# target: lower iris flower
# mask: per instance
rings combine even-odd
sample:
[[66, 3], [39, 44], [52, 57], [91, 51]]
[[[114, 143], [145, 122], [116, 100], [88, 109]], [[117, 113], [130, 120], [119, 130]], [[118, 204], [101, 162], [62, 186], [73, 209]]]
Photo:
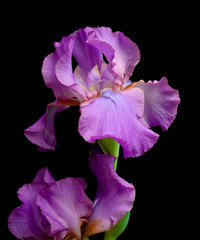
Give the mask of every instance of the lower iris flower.
[[[102, 27], [93, 28], [87, 27], [84, 29], [80, 29], [67, 37], [63, 37], [61, 42], [55, 42], [55, 52], [47, 56], [44, 60], [42, 68], [42, 73], [46, 86], [53, 89], [56, 101], [48, 105], [46, 112], [37, 122], [24, 131], [26, 136], [32, 143], [37, 145], [43, 150], [54, 150], [56, 145], [56, 139], [54, 129], [54, 120], [55, 114], [66, 109], [70, 106], [80, 106], [81, 117], [80, 115], [78, 130], [80, 134], [87, 142], [91, 143], [98, 139], [111, 138], [115, 140], [123, 147], [125, 158], [139, 156], [151, 148], [156, 142], [159, 136], [149, 128], [156, 126], [161, 126], [163, 130], [167, 130], [176, 117], [178, 105], [180, 101], [178, 91], [173, 89], [169, 86], [166, 78], [164, 77], [159, 81], [150, 81], [146, 83], [142, 81], [132, 83], [130, 80], [134, 68], [140, 60], [140, 53], [137, 45], [133, 42], [121, 32], [112, 32], [110, 28]], [[72, 67], [72, 56], [77, 60], [78, 65], [74, 71]]]
[[22, 201], [22, 205], [12, 211], [9, 217], [8, 224], [10, 230], [18, 239], [45, 240], [67, 240], [71, 239], [76, 240], [87, 239], [88, 236], [107, 231], [116, 225], [132, 208], [135, 197], [135, 190], [132, 184], [127, 182], [118, 176], [114, 169], [113, 163], [115, 159], [112, 155], [96, 154], [92, 154], [89, 158], [89, 164], [91, 169], [97, 180], [97, 190], [94, 203], [88, 198], [84, 191], [87, 185], [84, 179], [68, 177], [64, 179], [57, 181], [52, 177], [47, 168], [40, 169], [37, 174], [32, 183], [26, 184], [18, 190], [19, 199]]

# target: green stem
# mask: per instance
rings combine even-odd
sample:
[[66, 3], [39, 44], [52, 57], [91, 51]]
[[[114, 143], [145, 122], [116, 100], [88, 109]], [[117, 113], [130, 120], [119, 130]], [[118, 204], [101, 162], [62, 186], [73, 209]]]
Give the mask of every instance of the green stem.
[[104, 154], [108, 154], [112, 155], [116, 157], [116, 159], [114, 163], [115, 172], [117, 168], [117, 164], [119, 155], [120, 144], [116, 141], [111, 138], [104, 138], [106, 139], [101, 139], [97, 140], [100, 147], [104, 153]]
[[109, 230], [104, 233], [104, 240], [116, 240], [123, 232], [126, 228], [128, 224], [130, 217], [130, 210], [122, 219], [119, 223]]

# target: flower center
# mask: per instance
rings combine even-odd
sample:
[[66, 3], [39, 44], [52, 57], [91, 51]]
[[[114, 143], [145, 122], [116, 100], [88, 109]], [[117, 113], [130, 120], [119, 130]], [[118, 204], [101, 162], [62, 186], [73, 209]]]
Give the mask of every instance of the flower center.
[[111, 96], [113, 92], [114, 91], [110, 88], [104, 88], [101, 92], [100, 96], [107, 97], [111, 97]]

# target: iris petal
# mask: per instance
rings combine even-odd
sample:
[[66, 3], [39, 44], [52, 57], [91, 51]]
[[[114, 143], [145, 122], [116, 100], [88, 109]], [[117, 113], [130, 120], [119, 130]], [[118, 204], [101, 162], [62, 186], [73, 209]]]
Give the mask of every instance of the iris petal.
[[48, 233], [47, 228], [50, 227], [50, 226], [44, 216], [41, 215], [36, 203], [37, 194], [47, 186], [44, 184], [37, 184], [31, 183], [33, 184], [27, 184], [20, 188], [18, 192], [19, 197], [23, 204], [17, 208], [14, 209], [10, 215], [8, 221], [8, 227], [11, 232], [19, 239], [26, 239], [41, 240], [48, 239]]
[[131, 210], [135, 197], [135, 190], [132, 184], [128, 183], [123, 179], [119, 177], [114, 169], [114, 165], [115, 157], [111, 155], [97, 154], [92, 154], [89, 158], [90, 167], [97, 180], [97, 191], [93, 207], [93, 212], [88, 221], [87, 229], [84, 236], [89, 236], [98, 233], [106, 231], [111, 228], [119, 222], [124, 216], [127, 212]]
[[55, 73], [55, 66], [57, 62], [59, 59], [56, 53], [51, 53], [44, 59], [42, 67], [42, 73], [45, 83], [48, 88], [52, 88], [53, 91], [56, 98], [57, 99], [68, 99], [77, 98], [77, 93], [70, 88], [62, 84], [58, 79]]
[[87, 40], [92, 30], [87, 28], [85, 29], [80, 29], [77, 31], [76, 31], [70, 35], [71, 37], [75, 38], [75, 41], [73, 51], [73, 55], [77, 61], [80, 67], [84, 69], [86, 76], [90, 70], [96, 65], [97, 65], [100, 70], [100, 65], [103, 59], [102, 53], [96, 48], [87, 43]]
[[103, 96], [94, 99], [94, 100], [83, 102], [80, 106], [81, 111], [81, 115], [79, 121], [79, 131], [85, 140], [91, 143], [98, 139], [106, 138], [110, 137], [120, 143], [124, 149], [125, 158], [130, 157], [135, 157], [141, 155], [152, 147], [158, 139], [158, 135], [152, 131], [143, 124], [143, 120], [142, 116], [144, 107], [144, 94], [142, 90], [136, 87], [134, 88], [128, 88], [120, 92], [115, 93], [110, 90], [106, 90], [103, 92]]
[[103, 52], [111, 64], [113, 71], [122, 79], [124, 83], [129, 80], [130, 76], [131, 76], [135, 66], [136, 66], [140, 59], [140, 53], [138, 48], [136, 44], [133, 42], [121, 32], [114, 32], [114, 34], [110, 28], [102, 27], [97, 27], [99, 28], [94, 28], [93, 33], [88, 38], [87, 42], [98, 49]]
[[55, 73], [57, 77], [58, 80], [64, 85], [68, 87], [78, 94], [77, 97], [79, 97], [80, 102], [81, 101], [86, 98], [85, 92], [82, 88], [75, 80], [72, 67], [72, 53], [75, 39], [71, 38], [67, 46], [68, 47], [68, 51], [60, 57], [55, 66]]
[[43, 167], [45, 168], [40, 169], [37, 173], [33, 181], [33, 183], [42, 184], [48, 184], [46, 185], [50, 186], [56, 182], [56, 181], [52, 176], [49, 171], [47, 167]]
[[141, 88], [144, 92], [145, 99], [144, 112], [144, 117], [146, 121], [149, 125], [150, 127], [157, 126], [161, 126], [163, 130], [167, 130], [176, 117], [178, 105], [179, 105], [180, 101], [179, 95], [177, 90], [171, 88], [168, 84], [167, 78], [163, 77], [160, 81], [156, 81], [152, 82], [150, 81], [146, 83], [142, 81], [141, 81], [135, 86]]
[[66, 236], [70, 234], [78, 239], [81, 239], [81, 226], [91, 214], [92, 212], [92, 203], [89, 199], [84, 192], [84, 189], [88, 186], [83, 179], [72, 178], [68, 177], [68, 178], [58, 181], [53, 185], [47, 189], [39, 193], [37, 200], [37, 204], [40, 208], [43, 214], [47, 219], [50, 223], [51, 227], [50, 235], [59, 234], [59, 233], [63, 234], [63, 230]]
[[38, 145], [39, 146], [41, 151], [52, 150], [54, 150], [56, 145], [56, 140], [54, 128], [54, 120], [55, 114], [64, 110], [68, 108], [70, 106], [63, 106], [59, 104], [59, 103], [55, 101], [47, 106], [47, 109], [45, 114], [43, 114], [41, 118], [36, 122], [24, 131], [25, 136], [34, 144]]

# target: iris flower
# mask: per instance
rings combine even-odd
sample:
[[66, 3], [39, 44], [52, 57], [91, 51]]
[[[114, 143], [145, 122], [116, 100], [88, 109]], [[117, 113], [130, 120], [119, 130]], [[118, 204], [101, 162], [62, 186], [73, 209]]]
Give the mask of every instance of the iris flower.
[[[62, 38], [61, 42], [54, 43], [55, 48], [55, 52], [47, 56], [44, 60], [42, 68], [42, 73], [46, 86], [53, 89], [56, 100], [48, 105], [46, 112], [37, 122], [24, 131], [26, 136], [32, 143], [37, 145], [43, 150], [54, 150], [56, 145], [56, 140], [54, 128], [54, 120], [55, 114], [66, 109], [70, 106], [80, 106], [81, 113], [78, 126], [79, 133], [87, 142], [91, 143], [98, 139], [111, 138], [117, 141], [124, 148], [124, 157], [134, 157], [142, 155], [154, 145], [160, 136], [149, 128], [156, 126], [161, 126], [163, 130], [167, 130], [176, 117], [178, 105], [180, 101], [178, 91], [171, 88], [168, 84], [168, 81], [165, 76], [158, 81], [150, 81], [146, 83], [143, 80], [131, 83], [130, 78], [134, 69], [140, 59], [140, 53], [137, 45], [121, 32], [112, 32], [111, 28], [101, 27], [93, 28], [87, 27], [84, 29], [80, 29], [68, 36]], [[73, 71], [72, 62], [72, 57], [74, 57], [78, 63], [77, 67]]]
[[132, 207], [135, 197], [135, 190], [132, 184], [119, 177], [115, 171], [113, 163], [115, 159], [112, 155], [96, 154], [92, 154], [89, 158], [90, 167], [97, 180], [97, 190], [94, 203], [88, 198], [84, 191], [87, 185], [84, 179], [68, 177], [64, 179], [57, 181], [52, 177], [48, 169], [44, 168], [38, 171], [32, 183], [26, 184], [18, 190], [19, 198], [23, 204], [12, 211], [9, 217], [8, 226], [11, 232], [19, 239], [44, 240], [66, 240], [71, 239], [76, 240], [87, 239], [88, 236], [109, 230], [117, 224]]

